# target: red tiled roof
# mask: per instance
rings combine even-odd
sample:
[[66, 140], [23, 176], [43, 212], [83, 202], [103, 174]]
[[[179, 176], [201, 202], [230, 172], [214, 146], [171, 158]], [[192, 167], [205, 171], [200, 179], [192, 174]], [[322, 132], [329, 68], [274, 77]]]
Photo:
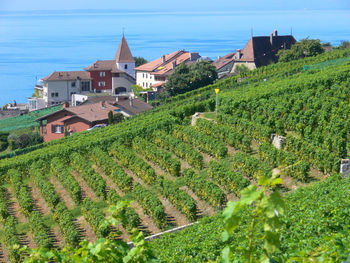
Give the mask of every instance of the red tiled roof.
[[120, 73], [125, 72], [117, 68], [116, 61], [114, 60], [99, 60], [84, 69], [87, 71], [103, 71], [103, 70], [107, 71], [111, 71], [114, 73]]
[[74, 107], [65, 108], [56, 112], [50, 114], [37, 119], [38, 120], [44, 120], [51, 116], [63, 111], [70, 112], [68, 113], [74, 114], [71, 116], [67, 116], [60, 120], [65, 121], [74, 117], [78, 117], [87, 121], [91, 123], [93, 122], [107, 120], [109, 111], [111, 111], [115, 112], [119, 108], [105, 102], [99, 102], [99, 103], [83, 105]]
[[153, 87], [159, 87], [165, 84], [165, 82], [157, 82], [157, 83], [150, 85]]
[[[191, 54], [188, 52], [186, 52], [169, 61], [168, 61], [160, 67], [159, 67], [151, 74], [156, 75], [163, 75], [174, 69], [174, 68], [182, 63], [186, 62], [191, 59]], [[172, 66], [174, 65], [175, 67]]]
[[146, 71], [151, 72], [155, 70], [164, 64], [166, 64], [178, 56], [186, 52], [182, 50], [178, 50], [180, 51], [176, 51], [167, 55], [165, 55], [165, 62], [163, 62], [163, 57], [161, 57], [157, 59], [147, 63], [135, 68], [135, 71]]
[[126, 40], [124, 36], [123, 37], [120, 43], [119, 47], [115, 56], [115, 61], [118, 62], [134, 63], [135, 61], [130, 50]]
[[91, 79], [88, 72], [84, 71], [57, 71], [59, 72], [54, 72], [47, 76], [41, 79], [47, 81], [51, 81], [66, 80], [64, 81], [71, 80], [75, 80], [79, 78], [83, 80], [89, 80]]

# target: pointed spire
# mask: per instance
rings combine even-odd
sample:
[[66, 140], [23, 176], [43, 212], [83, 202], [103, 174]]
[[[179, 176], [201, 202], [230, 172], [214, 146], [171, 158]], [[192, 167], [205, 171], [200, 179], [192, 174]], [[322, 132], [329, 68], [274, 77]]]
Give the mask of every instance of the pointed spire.
[[127, 63], [134, 63], [135, 61], [130, 50], [126, 40], [124, 36], [124, 32], [123, 31], [123, 36], [118, 49], [115, 57], [115, 61], [118, 63], [122, 62]]

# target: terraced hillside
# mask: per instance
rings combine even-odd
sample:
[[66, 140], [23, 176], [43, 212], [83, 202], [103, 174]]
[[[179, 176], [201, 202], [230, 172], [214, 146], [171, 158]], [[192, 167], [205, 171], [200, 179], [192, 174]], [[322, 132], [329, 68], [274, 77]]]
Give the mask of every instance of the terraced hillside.
[[[127, 212], [128, 222], [119, 227], [121, 238], [128, 240], [131, 228], [137, 227], [149, 235], [193, 222], [204, 216], [212, 216], [223, 208], [228, 200], [238, 200], [242, 189], [251, 184], [255, 184], [260, 175], [270, 176], [276, 172], [283, 178], [285, 191], [290, 191], [312, 182], [322, 180], [338, 172], [340, 159], [348, 156], [350, 122], [348, 118], [350, 109], [350, 61], [338, 59], [350, 57], [350, 51], [335, 51], [315, 58], [288, 63], [282, 63], [259, 69], [171, 99], [164, 105], [117, 125], [75, 135], [42, 145], [39, 149], [11, 158], [0, 160], [0, 174], [3, 180], [0, 194], [1, 252], [4, 261], [16, 261], [19, 255], [13, 245], [35, 247], [58, 248], [68, 245], [76, 246], [82, 238], [91, 241], [112, 235], [117, 230], [103, 225], [104, 218], [108, 215], [107, 207], [123, 199], [135, 200]], [[213, 87], [222, 89], [219, 95], [219, 115], [216, 119], [199, 118], [193, 127], [190, 116], [196, 112], [213, 111], [215, 106]], [[287, 136], [285, 150], [277, 150], [270, 143], [270, 138], [273, 133]], [[180, 262], [186, 257], [190, 260], [196, 249], [204, 249], [199, 243], [183, 251], [182, 256], [173, 260]], [[303, 70], [305, 65], [314, 65], [335, 59], [342, 62], [330, 63], [326, 67]], [[217, 256], [218, 249], [210, 256], [203, 252], [203, 258], [196, 258], [197, 262]], [[177, 244], [171, 243], [176, 250]]]

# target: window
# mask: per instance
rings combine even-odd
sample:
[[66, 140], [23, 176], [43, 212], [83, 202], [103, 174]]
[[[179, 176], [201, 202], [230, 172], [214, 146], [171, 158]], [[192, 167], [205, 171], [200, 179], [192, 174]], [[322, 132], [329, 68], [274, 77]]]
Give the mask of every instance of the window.
[[64, 126], [62, 125], [51, 125], [51, 129], [52, 133], [57, 133], [61, 134], [59, 133], [64, 133]]
[[144, 79], [144, 72], [142, 75]]
[[71, 82], [71, 87], [76, 87], [76, 82]]
[[104, 81], [100, 81], [98, 84], [99, 87], [104, 87], [105, 86], [105, 82]]
[[105, 72], [100, 72], [100, 77], [105, 77]]
[[83, 81], [81, 82], [82, 90], [83, 91], [90, 91], [90, 82], [88, 81]]
[[55, 96], [58, 97], [58, 93], [55, 93]]
[[148, 83], [146, 83], [146, 87], [148, 88]]
[[51, 93], [51, 97], [58, 97], [58, 93], [57, 92], [55, 93]]
[[127, 69], [128, 68], [126, 63], [124, 66], [124, 69]]
[[71, 95], [76, 94], [76, 92], [71, 92], [70, 95], [73, 96]]

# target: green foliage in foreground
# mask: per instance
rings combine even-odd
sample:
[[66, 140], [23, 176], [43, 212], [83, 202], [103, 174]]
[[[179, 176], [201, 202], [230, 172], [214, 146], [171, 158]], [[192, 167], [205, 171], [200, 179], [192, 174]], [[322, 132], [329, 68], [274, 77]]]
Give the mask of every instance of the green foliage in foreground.
[[[207, 218], [180, 233], [164, 235], [161, 239], [151, 243], [145, 241], [142, 234], [134, 229], [131, 238], [135, 245], [130, 251], [126, 242], [119, 240], [99, 239], [93, 244], [83, 241], [77, 249], [66, 248], [61, 251], [42, 249], [32, 250], [25, 262], [147, 262], [218, 262], [222, 263], [235, 262], [346, 262], [350, 259], [349, 225], [350, 189], [350, 178], [343, 179], [339, 176], [334, 176], [323, 182], [317, 183], [309, 187], [301, 188], [283, 199], [275, 188], [283, 181], [275, 177], [268, 178], [264, 177], [259, 178], [259, 188], [253, 184], [242, 190], [241, 200], [234, 202], [229, 202], [223, 213], [211, 218]], [[123, 201], [110, 209], [112, 216], [101, 227], [111, 225], [125, 224], [127, 219], [125, 212], [129, 205], [127, 201]]]
[[[324, 262], [342, 262], [349, 255], [350, 247], [349, 236], [350, 214], [350, 177], [344, 179], [339, 176], [334, 176], [323, 181], [304, 188], [300, 188], [294, 192], [287, 195], [284, 199], [285, 204], [284, 215], [280, 217], [281, 226], [279, 232], [281, 245], [278, 250], [270, 255], [279, 262], [287, 262], [291, 259], [298, 258], [293, 262], [322, 262], [320, 258], [324, 257]], [[257, 205], [244, 207], [236, 215], [241, 219], [239, 225], [225, 242], [221, 238], [221, 234], [225, 228], [225, 223], [220, 214], [210, 218], [205, 218], [190, 228], [186, 229], [180, 233], [164, 235], [161, 239], [152, 242], [152, 247], [160, 262], [204, 262], [216, 260], [225, 246], [230, 246], [234, 258], [240, 258], [244, 256], [244, 252], [249, 246], [250, 229]], [[258, 258], [264, 254], [264, 240], [259, 238], [253, 240], [256, 244], [256, 257]], [[301, 261], [303, 257], [319, 259], [312, 261]], [[256, 232], [256, 236], [262, 236], [264, 232]], [[262, 221], [259, 226], [263, 230]], [[231, 204], [228, 209], [233, 209]], [[228, 211], [223, 214], [227, 215]]]

